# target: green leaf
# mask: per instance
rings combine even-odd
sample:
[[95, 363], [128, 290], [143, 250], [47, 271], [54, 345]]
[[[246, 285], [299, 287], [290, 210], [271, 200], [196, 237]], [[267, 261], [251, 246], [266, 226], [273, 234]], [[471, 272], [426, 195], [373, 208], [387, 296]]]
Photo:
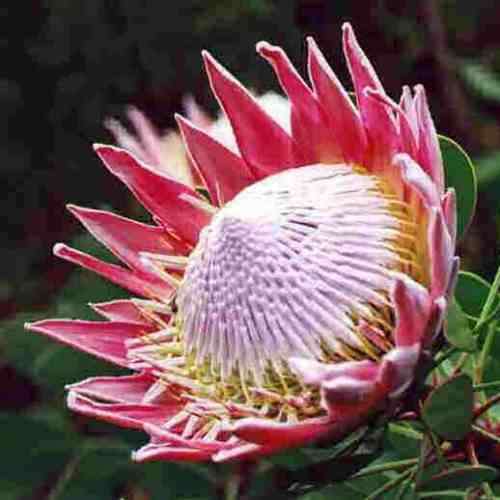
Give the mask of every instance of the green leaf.
[[[500, 359], [500, 332], [496, 330], [492, 330], [492, 325], [489, 326], [481, 354], [481, 356], [477, 362], [482, 363], [482, 375], [481, 382], [487, 386], [482, 388], [488, 397], [494, 396], [498, 393], [499, 389], [498, 387], [488, 387], [487, 383], [498, 383], [500, 380], [500, 364], [498, 360]], [[500, 419], [500, 406], [496, 406], [489, 410], [488, 416], [496, 420]]]
[[467, 317], [462, 309], [456, 300], [452, 300], [449, 305], [445, 326], [445, 335], [451, 345], [463, 351], [472, 352], [477, 348], [476, 340], [472, 333]]
[[472, 382], [469, 376], [463, 374], [454, 378], [440, 386], [431, 393], [426, 400], [423, 407], [422, 416], [429, 427], [434, 432], [445, 439], [454, 440], [460, 440], [470, 431], [472, 423], [473, 413], [473, 389]]
[[[314, 460], [318, 458], [317, 454], [309, 457], [309, 465], [304, 466], [304, 458], [308, 455], [305, 453], [299, 457], [299, 463], [294, 463], [293, 457], [297, 457], [297, 453], [293, 453], [290, 461], [285, 461], [281, 459], [282, 464], [288, 472], [283, 477], [280, 483], [280, 489], [294, 494], [305, 493], [321, 486], [330, 485], [337, 482], [342, 481], [350, 477], [373, 462], [380, 455], [377, 453], [360, 453], [353, 455], [340, 456], [319, 462]], [[264, 480], [266, 475], [275, 476], [275, 469], [270, 469], [260, 475], [260, 480]], [[278, 463], [273, 458], [272, 463]], [[272, 484], [272, 480], [267, 482]]]
[[358, 451], [362, 444], [364, 454], [377, 452], [380, 447], [380, 440], [383, 434], [383, 428], [372, 430], [368, 433], [366, 428], [360, 428], [339, 442], [327, 447], [322, 447], [312, 446], [294, 449], [270, 456], [267, 460], [273, 464], [293, 470], [300, 469], [304, 467], [323, 462], [329, 462], [345, 454], [350, 450], [350, 455], [356, 450]]
[[339, 499], [360, 500], [366, 499], [366, 494], [362, 491], [358, 491], [355, 487], [348, 483], [340, 483], [334, 486], [326, 488], [320, 491], [316, 491], [300, 497], [300, 500], [330, 500], [335, 498]]
[[473, 216], [477, 198], [477, 181], [474, 168], [470, 158], [460, 145], [451, 139], [444, 136], [439, 136], [439, 141], [444, 163], [446, 186], [455, 188], [457, 200], [457, 233], [458, 237], [463, 236]]
[[476, 466], [464, 466], [442, 472], [433, 476], [428, 480], [424, 482], [420, 485], [419, 490], [426, 491], [434, 490], [438, 491], [460, 489], [466, 489], [471, 487], [478, 486], [482, 483], [491, 481], [495, 479], [497, 475], [497, 470], [493, 467], [478, 465]]
[[294, 470], [310, 465], [315, 462], [327, 459], [332, 458], [333, 452], [328, 449], [320, 449], [319, 452], [325, 454], [318, 459], [312, 454], [315, 450], [311, 450], [311, 454], [307, 452], [310, 451], [303, 448], [297, 448], [273, 455], [268, 458], [269, 462], [275, 465], [289, 469]]
[[[377, 474], [367, 477], [359, 478], [348, 481], [337, 482], [332, 485], [317, 491], [312, 492], [305, 496], [300, 497], [301, 500], [328, 500], [333, 499], [366, 500], [371, 493], [380, 488], [386, 483], [389, 478], [386, 474]], [[394, 500], [395, 496], [393, 495], [394, 491], [387, 492], [383, 498], [389, 500]]]
[[322, 483], [330, 484], [336, 482], [342, 481], [348, 478], [368, 465], [379, 455], [375, 454], [358, 454], [356, 455], [339, 457], [333, 460], [319, 463], [294, 471], [291, 475], [293, 484], [298, 483], [307, 485], [311, 484], [316, 485]]
[[418, 456], [422, 436], [421, 433], [412, 428], [409, 423], [390, 423], [388, 427], [388, 431], [386, 436], [387, 440], [387, 445], [391, 446], [397, 453], [398, 457], [407, 458], [412, 458]]
[[[419, 499], [428, 498], [433, 500], [436, 498], [459, 498], [460, 500], [464, 500], [464, 491], [456, 490], [446, 490], [444, 491], [435, 491], [423, 492], [419, 493]], [[414, 496], [412, 500], [414, 500]]]
[[[459, 274], [458, 280], [455, 291], [455, 297], [465, 313], [476, 318], [480, 316], [489, 294], [491, 286], [487, 281], [474, 273], [461, 271]], [[494, 307], [498, 307], [498, 296], [495, 302]]]

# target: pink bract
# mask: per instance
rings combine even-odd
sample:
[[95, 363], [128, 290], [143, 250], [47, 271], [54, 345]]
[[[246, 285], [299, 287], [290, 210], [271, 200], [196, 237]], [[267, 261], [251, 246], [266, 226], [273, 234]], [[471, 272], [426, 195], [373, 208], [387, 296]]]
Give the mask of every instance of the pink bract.
[[107, 263], [58, 243], [53, 253], [99, 274], [130, 291], [134, 298], [92, 305], [105, 321], [47, 320], [27, 325], [29, 329], [136, 372], [123, 377], [96, 377], [68, 386], [68, 405], [72, 410], [126, 427], [146, 430], [152, 441], [134, 453], [135, 460], [222, 461], [255, 457], [320, 440], [337, 440], [396, 403], [411, 384], [423, 350], [428, 347], [439, 330], [459, 265], [455, 252], [456, 215], [454, 190], [444, 191], [443, 167], [436, 133], [422, 86], [404, 89], [399, 103], [390, 100], [349, 25], [343, 27], [344, 52], [354, 85], [356, 105], [344, 89], [312, 39], [307, 39], [309, 84], [298, 74], [282, 49], [261, 41], [256, 51], [272, 65], [288, 100], [255, 98], [208, 53], [202, 53], [210, 85], [225, 115], [214, 124], [192, 100], [187, 103], [188, 118], [177, 117], [186, 153], [171, 158], [147, 119], [137, 109], [129, 112], [140, 138], [133, 137], [116, 122], [107, 123], [125, 149], [97, 144], [95, 150], [107, 168], [125, 183], [153, 217], [154, 223], [145, 225], [105, 211], [68, 206], [85, 227], [126, 265], [122, 266]]

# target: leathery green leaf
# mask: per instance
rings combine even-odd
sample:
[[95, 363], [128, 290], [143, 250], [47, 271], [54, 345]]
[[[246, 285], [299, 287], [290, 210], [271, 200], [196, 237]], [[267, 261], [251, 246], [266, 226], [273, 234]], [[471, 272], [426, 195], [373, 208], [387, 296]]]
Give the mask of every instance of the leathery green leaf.
[[471, 429], [473, 414], [473, 387], [471, 379], [468, 375], [462, 374], [445, 383], [434, 390], [428, 397], [423, 406], [422, 416], [431, 430], [443, 438], [450, 440], [459, 440], [464, 438]]
[[[491, 285], [485, 280], [474, 273], [461, 271], [459, 274], [455, 292], [455, 297], [463, 310], [467, 314], [474, 317], [479, 317], [487, 299], [490, 291]], [[496, 300], [495, 307], [498, 305], [498, 297]]]
[[452, 300], [449, 305], [445, 326], [445, 335], [450, 344], [463, 351], [472, 352], [476, 350], [476, 340], [469, 325], [469, 322], [464, 312], [456, 300]]
[[492, 467], [480, 465], [474, 466], [464, 466], [442, 472], [433, 476], [419, 487], [419, 491], [437, 491], [461, 489], [461, 490], [480, 485], [484, 482], [489, 482], [496, 478], [497, 474], [497, 470]]
[[477, 181], [474, 167], [470, 158], [460, 145], [448, 137], [443, 136], [439, 136], [439, 141], [444, 165], [446, 185], [455, 189], [457, 198], [457, 234], [459, 238], [464, 234], [473, 216], [476, 204], [477, 196]]

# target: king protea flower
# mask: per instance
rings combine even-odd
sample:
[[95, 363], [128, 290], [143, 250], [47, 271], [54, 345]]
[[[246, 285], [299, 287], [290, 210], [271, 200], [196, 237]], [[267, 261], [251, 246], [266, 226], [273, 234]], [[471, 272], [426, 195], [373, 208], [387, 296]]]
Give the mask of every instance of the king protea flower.
[[54, 254], [94, 271], [131, 292], [135, 298], [92, 305], [106, 321], [47, 320], [28, 325], [30, 329], [137, 372], [127, 376], [91, 378], [69, 386], [68, 406], [77, 412], [150, 433], [151, 442], [133, 454], [136, 460], [224, 460], [253, 457], [320, 440], [338, 440], [382, 411], [395, 407], [414, 377], [420, 359], [438, 333], [457, 271], [455, 192], [444, 190], [443, 168], [438, 142], [422, 86], [416, 86], [413, 94], [406, 86], [398, 104], [388, 97], [348, 23], [343, 28], [344, 52], [354, 84], [356, 107], [312, 39], [308, 38], [308, 69], [311, 85], [304, 82], [281, 49], [261, 41], [256, 50], [272, 65], [288, 98], [287, 123], [273, 116], [272, 106], [263, 106], [208, 53], [202, 53], [211, 87], [230, 125], [228, 141], [185, 118], [177, 117], [184, 145], [203, 182], [203, 188], [193, 188], [141, 156], [117, 147], [98, 145], [94, 148], [108, 169], [125, 183], [153, 216], [154, 224], [142, 224], [105, 211], [69, 206], [70, 211], [127, 266], [109, 264], [58, 243]]

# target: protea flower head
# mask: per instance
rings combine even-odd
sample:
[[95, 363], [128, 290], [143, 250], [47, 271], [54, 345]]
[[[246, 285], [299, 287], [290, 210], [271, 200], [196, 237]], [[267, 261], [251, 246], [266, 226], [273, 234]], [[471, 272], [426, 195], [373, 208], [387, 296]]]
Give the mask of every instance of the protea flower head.
[[224, 123], [200, 125], [178, 115], [177, 119], [189, 159], [203, 181], [203, 188], [194, 188], [159, 166], [159, 159], [111, 146], [97, 145], [95, 150], [109, 170], [125, 183], [153, 216], [154, 225], [138, 223], [108, 212], [69, 206], [70, 211], [127, 266], [109, 264], [58, 243], [54, 254], [94, 271], [129, 290], [135, 298], [92, 305], [106, 321], [44, 320], [27, 327], [136, 372], [129, 376], [92, 378], [69, 386], [68, 405], [72, 410], [121, 425], [146, 430], [152, 441], [134, 454], [135, 460], [225, 460], [253, 457], [320, 440], [338, 440], [378, 413], [393, 407], [412, 382], [421, 355], [439, 331], [459, 263], [454, 255], [456, 231], [455, 191], [444, 191], [443, 169], [437, 137], [422, 87], [404, 88], [399, 104], [388, 97], [348, 23], [343, 28], [343, 47], [354, 85], [357, 106], [351, 100], [312, 39], [308, 39], [308, 67], [310, 86], [301, 78], [281, 49], [261, 41], [256, 50], [272, 65], [287, 96], [287, 112], [273, 117], [273, 106], [262, 105], [208, 53], [203, 54], [210, 85], [226, 117]]

